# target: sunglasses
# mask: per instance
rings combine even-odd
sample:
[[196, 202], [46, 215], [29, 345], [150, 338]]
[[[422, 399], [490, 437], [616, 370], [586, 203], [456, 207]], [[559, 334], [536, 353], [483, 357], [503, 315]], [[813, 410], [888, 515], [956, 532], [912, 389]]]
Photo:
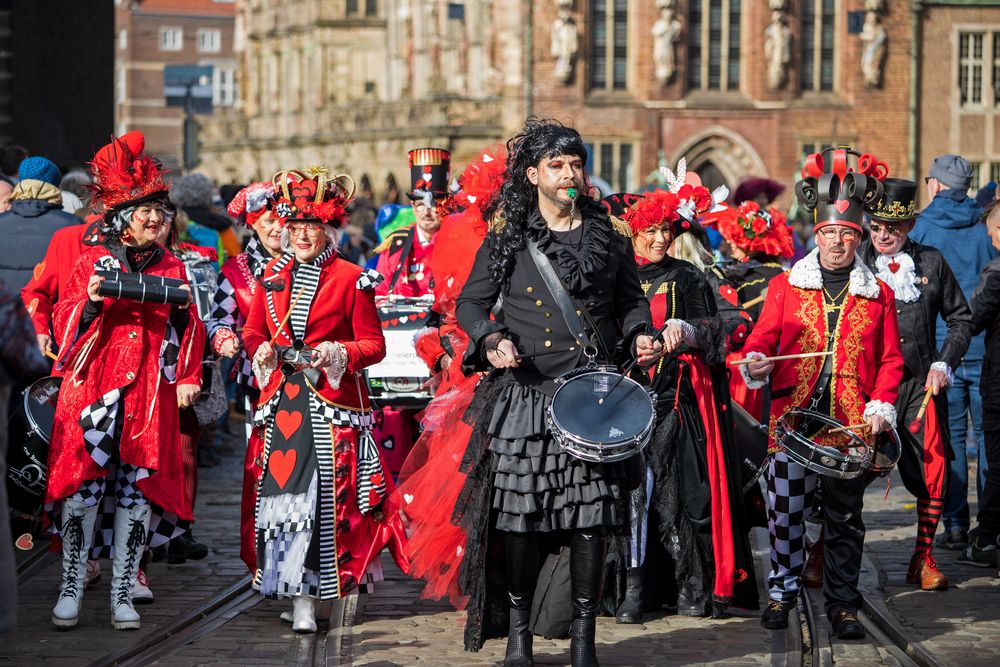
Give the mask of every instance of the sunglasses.
[[883, 231], [892, 236], [901, 236], [903, 232], [900, 228], [893, 226], [872, 222], [870, 226], [873, 234], [877, 234]]

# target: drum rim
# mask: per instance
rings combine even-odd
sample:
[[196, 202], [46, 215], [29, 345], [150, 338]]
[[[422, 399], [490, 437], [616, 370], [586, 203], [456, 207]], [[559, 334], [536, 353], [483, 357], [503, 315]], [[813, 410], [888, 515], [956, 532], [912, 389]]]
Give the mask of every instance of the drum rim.
[[868, 444], [855, 433], [850, 431], [846, 432], [851, 441], [860, 443], [864, 448], [863, 454], [857, 455], [842, 452], [829, 446], [820, 444], [785, 426], [786, 417], [794, 413], [807, 415], [832, 426], [843, 426], [840, 422], [833, 417], [824, 413], [804, 408], [795, 408], [786, 412], [779, 417], [777, 424], [793, 441], [818, 454], [832, 459], [839, 464], [856, 464], [856, 470], [844, 470], [839, 467], [820, 466], [813, 459], [804, 457], [796, 450], [788, 448], [783, 438], [779, 445], [793, 461], [811, 471], [828, 476], [843, 479], [852, 479], [859, 476], [865, 471], [870, 469], [874, 448]]
[[[640, 440], [648, 441], [656, 418], [656, 410], [655, 401], [648, 390], [636, 381], [613, 370], [603, 370], [614, 367], [592, 367], [584, 367], [586, 372], [565, 375], [558, 379], [563, 380], [557, 387], [546, 409], [546, 415], [550, 423], [550, 431], [554, 435], [557, 428], [561, 434], [568, 434], [569, 439], [584, 445], [612, 445]], [[569, 432], [559, 421], [552, 409], [557, 395], [569, 382], [596, 372], [600, 372], [623, 377], [622, 383], [629, 382], [640, 390], [642, 394], [648, 399], [650, 408], [650, 416], [647, 424], [634, 435], [613, 441], [596, 441], [582, 438]]]
[[48, 444], [51, 444], [51, 433], [48, 437], [34, 418], [29, 409], [29, 401], [32, 389], [37, 385], [48, 380], [55, 380], [57, 389], [61, 389], [61, 383], [63, 378], [60, 376], [46, 376], [37, 380], [27, 387], [23, 392], [22, 403], [26, 421], [31, 429], [33, 431]]
[[877, 474], [882, 475], [890, 473], [897, 465], [901, 457], [903, 445], [902, 440], [899, 436], [897, 429], [892, 428], [881, 433], [891, 434], [893, 442], [895, 442], [897, 450], [896, 456], [890, 464], [884, 466], [876, 463], [875, 453], [877, 452], [877, 447], [872, 447], [873, 452], [869, 465], [869, 469]]

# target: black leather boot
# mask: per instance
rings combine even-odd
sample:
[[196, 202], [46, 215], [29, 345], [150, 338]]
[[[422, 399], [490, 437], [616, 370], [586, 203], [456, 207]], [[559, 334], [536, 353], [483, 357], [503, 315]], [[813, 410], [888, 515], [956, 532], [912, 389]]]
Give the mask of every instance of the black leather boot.
[[537, 578], [539, 557], [538, 545], [534, 535], [521, 533], [508, 533], [506, 539], [506, 557], [509, 579], [509, 599], [510, 605], [508, 638], [504, 662], [504, 667], [533, 667], [532, 636], [530, 625], [531, 604]]
[[605, 552], [605, 541], [603, 535], [597, 533], [576, 531], [572, 536], [570, 564], [573, 601], [573, 618], [571, 626], [571, 646], [570, 650], [572, 667], [599, 667], [595, 649], [596, 618], [600, 602], [599, 597]]
[[691, 588], [687, 583], [680, 583], [678, 589], [678, 595], [677, 614], [681, 616], [698, 617], [702, 617], [706, 616], [706, 605], [704, 600], [699, 600]]
[[642, 615], [643, 607], [642, 602], [644, 569], [641, 567], [629, 568], [627, 572], [627, 586], [625, 596], [616, 613], [616, 622], [624, 624], [637, 624], [642, 622]]

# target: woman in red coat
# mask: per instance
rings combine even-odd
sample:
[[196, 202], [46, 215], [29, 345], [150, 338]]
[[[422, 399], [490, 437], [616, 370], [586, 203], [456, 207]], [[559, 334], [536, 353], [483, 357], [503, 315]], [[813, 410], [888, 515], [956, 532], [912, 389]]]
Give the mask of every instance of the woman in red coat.
[[54, 328], [61, 354], [57, 364], [64, 376], [57, 407], [48, 464], [47, 507], [63, 543], [63, 582], [51, 622], [61, 629], [77, 625], [87, 556], [91, 544], [113, 559], [112, 620], [115, 629], [138, 629], [140, 622], [131, 598], [144, 545], [158, 546], [186, 531], [192, 519], [192, 508], [185, 492], [179, 437], [178, 408], [192, 404], [200, 388], [204, 331], [199, 319], [184, 306], [104, 297], [98, 292], [103, 279], [95, 271], [108, 270], [185, 280], [184, 265], [154, 241], [166, 219], [163, 206], [168, 188], [156, 159], [142, 153], [142, 147], [115, 139], [109, 150], [102, 150], [92, 164], [96, 182], [93, 201], [102, 208], [104, 242], [84, 249], [54, 310]]
[[384, 517], [381, 505], [393, 486], [369, 431], [374, 422], [361, 370], [385, 357], [385, 342], [374, 300], [374, 290], [382, 277], [337, 257], [334, 231], [346, 217], [344, 207], [354, 187], [345, 187], [348, 177], [331, 177], [325, 168], [315, 167], [304, 172], [283, 172], [274, 179], [277, 193], [272, 209], [284, 226], [282, 238], [285, 255], [267, 264], [242, 334], [261, 392], [253, 424], [263, 436], [254, 457], [257, 488], [255, 532], [257, 568], [254, 585], [268, 598], [293, 598], [293, 631], [315, 632], [313, 600], [333, 600], [381, 579], [380, 552], [387, 544], [403, 570], [409, 569], [401, 550], [406, 537], [399, 516]]

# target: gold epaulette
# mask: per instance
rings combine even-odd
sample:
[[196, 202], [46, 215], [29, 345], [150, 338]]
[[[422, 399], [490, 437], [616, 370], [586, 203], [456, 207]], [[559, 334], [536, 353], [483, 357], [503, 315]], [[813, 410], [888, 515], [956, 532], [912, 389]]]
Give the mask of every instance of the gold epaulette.
[[394, 244], [400, 247], [405, 243], [406, 236], [411, 228], [411, 225], [394, 231], [381, 242], [374, 250], [376, 254], [385, 252]]
[[632, 239], [632, 232], [628, 223], [617, 216], [613, 215], [609, 216], [614, 230], [621, 235], [629, 239]]

